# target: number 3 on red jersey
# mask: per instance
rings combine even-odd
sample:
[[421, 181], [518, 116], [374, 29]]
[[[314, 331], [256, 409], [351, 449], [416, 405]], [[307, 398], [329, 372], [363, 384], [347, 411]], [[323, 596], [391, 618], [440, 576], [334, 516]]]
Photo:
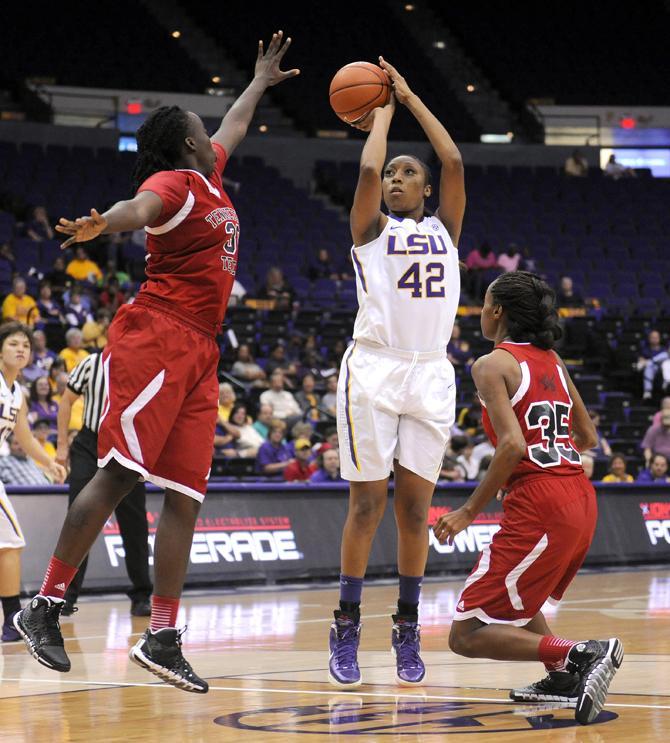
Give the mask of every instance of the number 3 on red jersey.
[[[541, 467], [548, 468], [560, 465], [562, 458], [573, 464], [581, 464], [581, 457], [578, 451], [571, 445], [569, 426], [571, 404], [552, 401], [534, 402], [528, 409], [525, 416], [525, 421], [529, 430], [540, 429], [542, 437], [542, 443], [528, 446], [528, 456], [535, 463]], [[557, 443], [557, 439], [565, 439], [565, 442]]]

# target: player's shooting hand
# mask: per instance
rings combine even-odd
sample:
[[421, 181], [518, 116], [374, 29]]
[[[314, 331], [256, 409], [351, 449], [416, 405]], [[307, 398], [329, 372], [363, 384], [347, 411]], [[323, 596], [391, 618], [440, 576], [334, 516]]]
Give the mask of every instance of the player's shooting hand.
[[54, 461], [45, 468], [45, 472], [50, 478], [54, 483], [62, 484], [65, 480], [67, 475], [66, 469], [61, 465]]
[[55, 226], [56, 231], [71, 236], [61, 245], [61, 249], [65, 249], [75, 242], [85, 242], [93, 239], [102, 233], [107, 226], [107, 220], [94, 209], [91, 209], [91, 213], [90, 217], [81, 217], [73, 221], [62, 218], [59, 219], [59, 223]]
[[379, 61], [380, 66], [386, 71], [391, 79], [394, 94], [400, 104], [406, 105], [410, 97], [414, 95], [403, 76], [389, 63], [380, 56]]
[[474, 518], [470, 511], [462, 507], [451, 512], [441, 515], [433, 527], [433, 531], [440, 544], [452, 544], [455, 536], [470, 525]]
[[279, 70], [282, 59], [289, 47], [292, 41], [290, 37], [283, 41], [283, 31], [280, 30], [273, 35], [267, 50], [264, 52], [263, 40], [259, 40], [258, 53], [255, 68], [255, 78], [261, 79], [268, 87], [276, 85], [286, 79], [297, 76], [301, 71], [296, 68], [286, 71]]
[[384, 107], [377, 107], [373, 109], [363, 117], [350, 124], [353, 127], [361, 131], [368, 132], [371, 130], [374, 123], [377, 118], [386, 117], [390, 120], [393, 116], [395, 111], [395, 97], [392, 92], [389, 101]]

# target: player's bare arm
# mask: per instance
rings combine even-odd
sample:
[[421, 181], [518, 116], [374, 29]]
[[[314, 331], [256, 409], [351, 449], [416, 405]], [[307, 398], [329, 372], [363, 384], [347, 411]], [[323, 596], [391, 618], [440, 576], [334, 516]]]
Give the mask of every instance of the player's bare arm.
[[66, 467], [69, 455], [69, 447], [68, 438], [69, 424], [73, 405], [80, 396], [68, 388], [66, 388], [59, 403], [57, 418], [57, 439], [56, 462]]
[[45, 471], [54, 482], [59, 483], [63, 483], [67, 474], [64, 467], [57, 463], [48, 456], [39, 442], [33, 435], [30, 429], [27, 416], [27, 406], [25, 398], [19, 411], [14, 431], [14, 435], [26, 454], [43, 467]]
[[576, 387], [573, 382], [563, 361], [556, 353], [556, 358], [562, 369], [568, 388], [569, 395], [573, 403], [572, 414], [572, 438], [579, 452], [586, 451], [598, 445], [598, 438], [596, 428]]
[[415, 93], [413, 93], [403, 76], [387, 61], [380, 57], [380, 65], [389, 75], [392, 81], [394, 92], [398, 102], [406, 106], [415, 117], [427, 136], [441, 163], [439, 206], [435, 214], [445, 226], [455, 247], [458, 245], [466, 203], [463, 164], [459, 150], [446, 129]]
[[382, 172], [386, 158], [388, 132], [395, 110], [395, 99], [392, 95], [387, 106], [375, 108], [360, 122], [354, 126], [369, 133], [361, 155], [359, 175], [350, 216], [350, 226], [354, 245], [363, 245], [378, 237], [385, 227], [388, 217], [379, 210], [382, 197]]
[[61, 218], [55, 228], [59, 232], [70, 237], [60, 246], [64, 249], [74, 243], [90, 241], [100, 235], [141, 229], [155, 221], [160, 215], [162, 208], [162, 200], [158, 195], [150, 191], [142, 191], [130, 200], [119, 201], [101, 215], [96, 209], [91, 209], [90, 216], [82, 217], [72, 220]]
[[520, 375], [517, 361], [504, 351], [496, 350], [476, 361], [472, 368], [472, 373], [480, 398], [485, 405], [497, 437], [497, 446], [486, 475], [465, 504], [458, 509], [440, 517], [433, 529], [440, 543], [451, 542], [458, 532], [464, 530], [494, 497], [507, 481], [526, 451], [526, 443], [510, 401], [510, 389]]
[[259, 40], [258, 50], [254, 78], [250, 84], [235, 102], [223, 119], [219, 128], [211, 138], [212, 142], [220, 144], [229, 156], [245, 136], [257, 105], [266, 89], [290, 78], [297, 76], [300, 71], [296, 68], [286, 71], [280, 69], [281, 62], [292, 41], [289, 36], [284, 42], [283, 31], [280, 30], [273, 35], [267, 51], [264, 51], [263, 41]]

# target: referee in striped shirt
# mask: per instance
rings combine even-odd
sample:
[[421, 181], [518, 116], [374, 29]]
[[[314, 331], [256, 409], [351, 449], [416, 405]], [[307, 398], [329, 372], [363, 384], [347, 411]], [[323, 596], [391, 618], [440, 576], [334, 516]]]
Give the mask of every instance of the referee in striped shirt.
[[[101, 353], [94, 353], [82, 360], [71, 372], [59, 405], [58, 416], [58, 437], [56, 461], [65, 466], [69, 455], [70, 460], [69, 487], [69, 505], [76, 497], [97, 471], [97, 433], [105, 398], [105, 384]], [[150, 596], [153, 589], [149, 573], [148, 525], [146, 511], [146, 494], [144, 482], [138, 482], [134, 489], [120, 502], [115, 511], [124, 547], [126, 568], [132, 587], [128, 592], [132, 616], [150, 616]], [[85, 558], [66, 593], [63, 614], [72, 614], [85, 576], [87, 560]], [[68, 442], [69, 423], [73, 404], [82, 394], [84, 401], [83, 426], [74, 439], [70, 448]]]

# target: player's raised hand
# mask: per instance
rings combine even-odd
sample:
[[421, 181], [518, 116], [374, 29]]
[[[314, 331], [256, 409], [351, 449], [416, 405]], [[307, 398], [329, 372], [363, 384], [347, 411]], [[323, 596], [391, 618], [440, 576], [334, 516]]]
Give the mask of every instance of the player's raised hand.
[[452, 544], [454, 537], [472, 523], [473, 517], [471, 513], [466, 509], [462, 507], [448, 513], [441, 515], [433, 527], [433, 531], [440, 544]]
[[380, 66], [386, 71], [391, 79], [394, 95], [401, 104], [406, 104], [409, 99], [413, 94], [404, 77], [398, 72], [394, 66], [389, 63], [380, 55], [379, 60]]
[[58, 232], [71, 236], [60, 246], [62, 250], [77, 242], [85, 242], [93, 239], [102, 233], [107, 226], [107, 220], [94, 209], [91, 209], [91, 213], [90, 217], [81, 217], [73, 221], [61, 217], [55, 228]]
[[387, 116], [390, 120], [393, 116], [395, 111], [395, 97], [392, 92], [389, 101], [385, 106], [375, 108], [361, 118], [351, 123], [350, 126], [365, 132], [369, 132], [372, 128], [372, 126], [377, 117]]
[[296, 68], [286, 71], [281, 71], [280, 66], [281, 62], [292, 41], [289, 36], [284, 42], [283, 35], [283, 31], [279, 30], [278, 32], [274, 33], [266, 51], [264, 51], [263, 41], [259, 39], [258, 53], [255, 68], [255, 78], [261, 78], [268, 87], [276, 85], [286, 79], [297, 76], [301, 71]]

